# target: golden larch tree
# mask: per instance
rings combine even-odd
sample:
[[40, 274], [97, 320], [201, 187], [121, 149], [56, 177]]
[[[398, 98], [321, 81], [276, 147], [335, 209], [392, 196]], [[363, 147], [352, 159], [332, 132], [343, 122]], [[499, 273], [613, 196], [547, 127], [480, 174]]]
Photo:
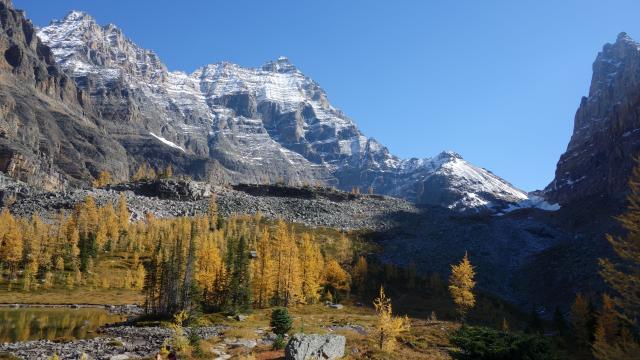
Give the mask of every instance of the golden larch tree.
[[7, 265], [11, 273], [11, 277], [14, 277], [18, 269], [19, 264], [22, 260], [23, 244], [22, 234], [14, 217], [9, 213], [8, 209], [5, 208], [0, 215], [0, 228], [2, 228], [0, 235], [0, 260]]
[[92, 182], [92, 186], [96, 188], [101, 188], [106, 186], [112, 183], [112, 177], [111, 175], [108, 171], [104, 170], [99, 173], [99, 174], [97, 178]]
[[452, 298], [460, 315], [462, 323], [464, 322], [468, 313], [475, 305], [475, 296], [473, 292], [475, 285], [475, 271], [468, 258], [468, 254], [466, 252], [459, 265], [451, 265], [452, 271], [449, 280], [449, 290]]
[[364, 256], [360, 256], [353, 270], [353, 276], [352, 276], [354, 284], [358, 290], [363, 291], [365, 286], [368, 272], [368, 264]]
[[118, 227], [121, 232], [128, 230], [130, 214], [128, 210], [127, 201], [125, 195], [121, 193], [118, 200], [117, 207], [117, 215]]
[[350, 289], [350, 282], [351, 280], [349, 275], [335, 259], [330, 259], [326, 264], [325, 268], [324, 279], [327, 290], [332, 296], [333, 300], [336, 301], [339, 299], [339, 291], [343, 291], [348, 292]]
[[314, 303], [319, 300], [324, 267], [324, 260], [319, 245], [315, 242], [310, 234], [304, 233], [302, 237], [301, 249], [300, 252], [302, 279], [302, 295], [304, 303]]
[[382, 286], [378, 297], [373, 302], [377, 317], [374, 330], [371, 334], [378, 348], [383, 351], [390, 352], [396, 348], [397, 344], [397, 338], [401, 333], [410, 330], [410, 320], [405, 316], [404, 318], [393, 316], [391, 300], [386, 295]]
[[275, 275], [274, 270], [274, 260], [272, 256], [272, 243], [268, 228], [264, 227], [261, 232], [256, 245], [256, 254], [257, 258], [251, 263], [252, 272], [253, 294], [256, 307], [261, 308], [267, 307], [269, 301], [273, 295], [274, 291], [274, 280]]

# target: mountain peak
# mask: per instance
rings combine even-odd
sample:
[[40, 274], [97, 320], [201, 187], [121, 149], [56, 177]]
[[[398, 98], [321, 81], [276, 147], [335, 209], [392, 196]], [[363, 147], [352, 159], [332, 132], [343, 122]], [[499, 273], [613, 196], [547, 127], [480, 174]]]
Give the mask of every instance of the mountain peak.
[[461, 155], [453, 151], [449, 150], [444, 150], [446, 151], [443, 151], [436, 156], [436, 158], [442, 160], [446, 160], [463, 159]]
[[80, 21], [89, 20], [93, 21], [93, 18], [87, 13], [83, 11], [73, 10], [66, 15], [62, 21], [65, 22], [78, 22]]
[[267, 63], [262, 66], [262, 70], [280, 73], [288, 73], [297, 71], [297, 68], [292, 64], [288, 58], [284, 56], [280, 56], [277, 60], [267, 62]]
[[616, 42], [636, 42], [625, 32], [620, 32], [617, 37]]

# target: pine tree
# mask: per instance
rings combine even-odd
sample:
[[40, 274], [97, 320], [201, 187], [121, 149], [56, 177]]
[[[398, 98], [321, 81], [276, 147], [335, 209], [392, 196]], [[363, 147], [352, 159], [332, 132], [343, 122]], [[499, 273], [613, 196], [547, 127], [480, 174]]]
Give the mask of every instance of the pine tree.
[[457, 265], [451, 265], [452, 271], [449, 281], [449, 290], [462, 321], [464, 323], [467, 314], [475, 305], [475, 298], [473, 291], [475, 284], [474, 278], [475, 276], [475, 272], [468, 258], [467, 252], [461, 262]]
[[561, 310], [557, 307], [556, 307], [554, 312], [553, 319], [553, 326], [556, 333], [558, 335], [562, 337], [566, 336], [567, 332], [567, 326], [564, 315], [563, 314]]
[[293, 321], [286, 308], [277, 308], [272, 311], [270, 325], [273, 331], [276, 335], [283, 336], [291, 330]]
[[393, 316], [391, 301], [386, 295], [383, 288], [381, 286], [378, 298], [375, 299], [374, 305], [377, 316], [377, 320], [372, 335], [379, 349], [386, 352], [391, 352], [396, 348], [397, 344], [396, 338], [403, 332], [410, 330], [410, 323], [408, 317], [400, 318]]
[[228, 306], [228, 310], [234, 312], [241, 312], [249, 310], [251, 305], [252, 300], [249, 270], [249, 258], [247, 253], [245, 236], [241, 236], [237, 242], [231, 242], [232, 251], [228, 254], [229, 264], [228, 266], [230, 275]]

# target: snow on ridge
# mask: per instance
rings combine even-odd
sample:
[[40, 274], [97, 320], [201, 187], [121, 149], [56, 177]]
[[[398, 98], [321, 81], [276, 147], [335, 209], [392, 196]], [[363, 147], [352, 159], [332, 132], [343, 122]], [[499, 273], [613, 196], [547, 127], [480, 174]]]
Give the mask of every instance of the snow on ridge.
[[[76, 76], [93, 75], [105, 84], [120, 78], [129, 86], [143, 94], [150, 102], [145, 103], [160, 109], [174, 109], [185, 118], [200, 118], [197, 122], [183, 120], [179, 117], [167, 117], [168, 121], [176, 121], [173, 129], [187, 135], [196, 134], [221, 135], [231, 140], [235, 148], [226, 149], [245, 162], [260, 165], [269, 161], [282, 161], [299, 168], [321, 166], [331, 171], [338, 171], [349, 166], [364, 166], [377, 171], [397, 173], [402, 180], [388, 192], [400, 195], [405, 190], [435, 174], [447, 176], [452, 186], [461, 192], [467, 191], [454, 207], [491, 207], [487, 192], [511, 203], [528, 199], [527, 194], [485, 169], [473, 166], [453, 151], [444, 151], [430, 158], [399, 159], [374, 139], [363, 135], [352, 120], [330, 104], [323, 89], [291, 64], [287, 58], [281, 57], [258, 68], [245, 67], [228, 62], [206, 65], [189, 74], [181, 71], [170, 71], [152, 51], [140, 48], [113, 25], [99, 26], [87, 13], [71, 12], [64, 20], [56, 21], [37, 31], [43, 42], [51, 47], [61, 67]], [[300, 127], [301, 141], [312, 149], [316, 160], [288, 149], [289, 144], [268, 132], [259, 116], [248, 119], [236, 114], [233, 109], [220, 104], [220, 98], [248, 93], [254, 101], [273, 104], [280, 114], [304, 113]], [[87, 57], [88, 43], [103, 45], [97, 51], [103, 51], [105, 65]], [[149, 134], [166, 145], [187, 152], [184, 148], [154, 133]], [[265, 158], [265, 149], [271, 159]]]
[[538, 195], [529, 194], [528, 198], [515, 204], [511, 204], [505, 209], [496, 214], [500, 216], [506, 213], [512, 212], [516, 210], [531, 208], [534, 208], [546, 211], [558, 211], [561, 207], [559, 204], [547, 202], [544, 198]]
[[163, 137], [157, 135], [152, 132], [149, 132], [149, 134], [166, 145], [170, 146], [170, 147], [178, 149], [186, 153], [185, 149], [174, 143], [168, 140]]

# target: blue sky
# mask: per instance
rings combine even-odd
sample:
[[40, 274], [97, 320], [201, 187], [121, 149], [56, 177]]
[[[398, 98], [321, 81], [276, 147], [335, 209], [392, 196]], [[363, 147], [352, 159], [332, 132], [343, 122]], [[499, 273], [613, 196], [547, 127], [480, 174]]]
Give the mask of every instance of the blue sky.
[[604, 43], [614, 41], [618, 32], [625, 31], [633, 37], [640, 36], [640, 1], [555, 0], [489, 1], [360, 1], [356, 0], [298, 1], [111, 0], [107, 1], [70, 0], [13, 0], [16, 7], [24, 9], [37, 25], [45, 25], [53, 18], [61, 18], [72, 9], [87, 11], [102, 24], [115, 23], [139, 45], [155, 50], [171, 70], [191, 71], [204, 64], [226, 60], [253, 67], [284, 54], [306, 74], [318, 81], [327, 92], [331, 102], [350, 116], [368, 136], [374, 137], [400, 157], [428, 157], [446, 149], [456, 151], [473, 163], [485, 167], [525, 190], [541, 189], [553, 179], [556, 162], [568, 143], [580, 97], [587, 94], [591, 76], [591, 64]]

